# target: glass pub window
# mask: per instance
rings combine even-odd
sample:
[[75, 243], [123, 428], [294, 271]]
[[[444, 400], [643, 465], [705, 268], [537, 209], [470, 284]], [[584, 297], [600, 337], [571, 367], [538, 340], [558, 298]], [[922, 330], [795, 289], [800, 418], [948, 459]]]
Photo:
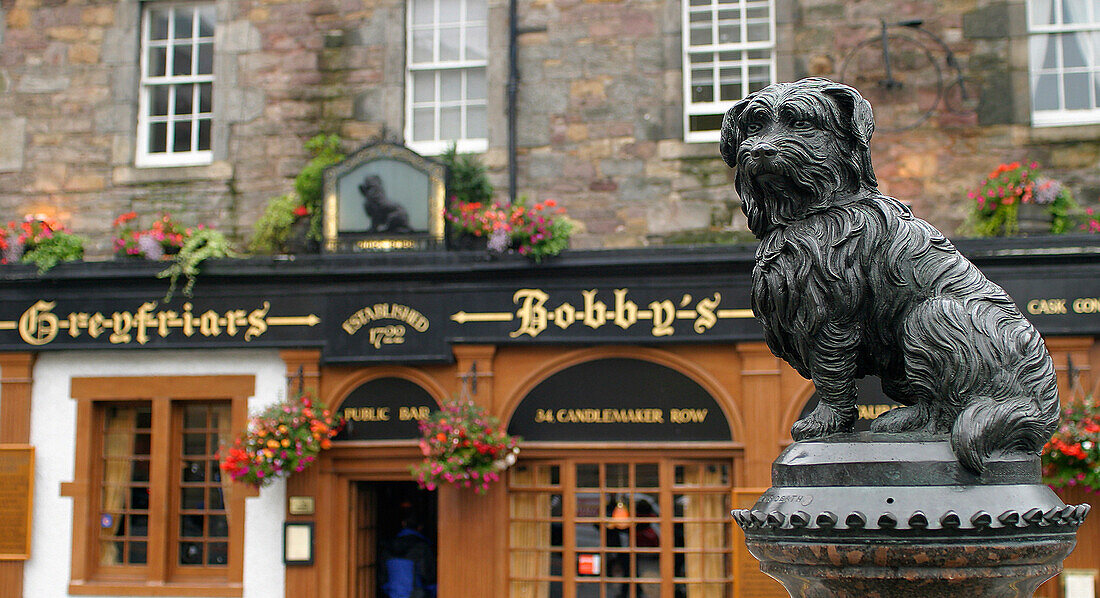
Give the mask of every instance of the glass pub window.
[[179, 489], [175, 502], [179, 513], [177, 532], [178, 564], [182, 566], [204, 566], [225, 567], [228, 560], [228, 517], [225, 504], [225, 485], [231, 480], [222, 478], [217, 453], [220, 444], [229, 442], [229, 408], [228, 404], [188, 403], [182, 407], [182, 434], [177, 457], [179, 478], [174, 485]]
[[100, 566], [141, 565], [147, 564], [149, 525], [151, 450], [151, 408], [147, 406], [123, 405], [109, 405], [104, 408], [103, 427], [103, 446], [101, 466], [101, 496], [99, 530], [99, 562]]
[[407, 36], [406, 139], [409, 146], [422, 154], [440, 155], [454, 142], [459, 152], [479, 152], [487, 149], [487, 88], [486, 84], [487, 44], [487, 16], [485, 0], [410, 0], [409, 5]]
[[230, 440], [230, 408], [227, 402], [203, 403], [188, 401], [174, 408], [175, 430], [169, 463], [170, 480], [157, 479], [153, 473], [164, 458], [153, 453], [153, 408], [148, 404], [104, 404], [103, 412], [99, 537], [99, 566], [104, 567], [127, 567], [144, 566], [165, 549], [161, 546], [150, 546], [150, 502], [164, 499], [177, 516], [169, 518], [168, 530], [174, 539], [168, 552], [178, 571], [184, 572], [189, 568], [226, 568], [229, 556], [229, 522], [225, 499], [227, 479], [223, 481], [216, 454], [219, 446]]
[[1100, 122], [1100, 6], [1090, 0], [1029, 0], [1027, 4], [1029, 35], [1029, 58], [1032, 116], [1032, 123], [1037, 126], [1071, 125]]
[[215, 8], [208, 4], [174, 4], [157, 2], [146, 5], [143, 14], [141, 56], [141, 80], [136, 162], [138, 166], [172, 166], [206, 164], [212, 162], [213, 82]]
[[775, 12], [773, 0], [683, 0], [683, 36], [684, 124], [685, 142], [711, 142], [719, 140], [721, 124], [724, 114], [735, 102], [752, 93], [776, 81], [775, 45]]
[[[728, 520], [732, 488], [729, 464], [723, 462], [662, 460], [650, 462], [589, 462], [519, 463], [509, 474], [510, 526], [509, 541], [509, 596], [540, 598], [727, 598], [732, 595], [732, 528]], [[662, 559], [671, 558], [672, 579], [662, 579]]]

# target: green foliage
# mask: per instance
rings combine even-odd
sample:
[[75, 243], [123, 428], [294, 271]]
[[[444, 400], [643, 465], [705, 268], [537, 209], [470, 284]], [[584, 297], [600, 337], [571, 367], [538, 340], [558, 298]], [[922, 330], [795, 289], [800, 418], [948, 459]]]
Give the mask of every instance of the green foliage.
[[322, 213], [323, 191], [323, 172], [327, 167], [340, 161], [345, 157], [340, 148], [341, 142], [338, 136], [321, 134], [312, 138], [305, 144], [305, 148], [312, 157], [296, 178], [294, 185], [296, 194], [314, 217], [311, 222], [309, 237], [315, 240], [321, 240], [321, 219], [316, 216]]
[[169, 303], [175, 291], [179, 277], [184, 276], [187, 281], [182, 293], [190, 298], [201, 263], [208, 259], [234, 256], [235, 254], [230, 247], [228, 240], [223, 233], [212, 229], [201, 227], [194, 230], [174, 257], [170, 266], [157, 274], [157, 278], [170, 278], [170, 286], [162, 302]]
[[254, 233], [249, 245], [249, 250], [255, 253], [264, 253], [271, 254], [283, 252], [293, 225], [300, 216], [294, 212], [304, 206], [295, 193], [278, 196], [270, 200], [263, 214], [254, 225]]
[[51, 236], [39, 240], [23, 254], [21, 262], [34, 264], [38, 267], [39, 273], [43, 273], [51, 269], [59, 263], [66, 261], [73, 261], [82, 259], [84, 253], [83, 238], [72, 233], [61, 231], [54, 231]]
[[489, 181], [486, 170], [477, 157], [469, 154], [458, 155], [454, 144], [439, 158], [448, 168], [448, 190], [451, 200], [469, 203], [479, 202], [489, 203], [494, 191]]

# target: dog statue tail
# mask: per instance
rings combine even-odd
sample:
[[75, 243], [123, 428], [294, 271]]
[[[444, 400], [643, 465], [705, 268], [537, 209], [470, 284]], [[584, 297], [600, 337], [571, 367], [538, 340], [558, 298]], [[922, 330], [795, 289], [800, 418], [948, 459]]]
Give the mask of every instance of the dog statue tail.
[[1016, 379], [1016, 383], [1006, 383], [1001, 389], [993, 389], [988, 395], [972, 397], [956, 419], [951, 436], [951, 445], [956, 456], [965, 467], [975, 473], [982, 473], [987, 459], [995, 453], [1005, 451], [1020, 451], [1032, 454], [1039, 454], [1058, 426], [1060, 407], [1056, 379], [1053, 364], [1040, 336], [1033, 328], [1015, 338], [1017, 354], [1022, 356], [1016, 370], [1007, 376]]

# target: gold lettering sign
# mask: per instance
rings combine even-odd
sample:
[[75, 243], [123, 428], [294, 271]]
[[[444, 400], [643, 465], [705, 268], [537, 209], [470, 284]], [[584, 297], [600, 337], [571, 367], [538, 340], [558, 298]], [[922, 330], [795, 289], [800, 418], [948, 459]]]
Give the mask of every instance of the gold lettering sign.
[[866, 404], [857, 405], [859, 419], [873, 420], [880, 415], [898, 407], [897, 405], [879, 404], [870, 405]]
[[272, 326], [315, 326], [322, 320], [314, 314], [303, 316], [269, 316], [270, 302], [265, 302], [254, 310], [232, 309], [220, 312], [209, 310], [198, 313], [192, 303], [184, 303], [181, 311], [157, 310], [157, 302], [144, 302], [134, 311], [103, 313], [72, 312], [64, 316], [54, 313], [55, 301], [39, 300], [26, 310], [17, 322], [0, 322], [0, 329], [17, 329], [22, 341], [32, 345], [46, 345], [63, 333], [75, 338], [85, 335], [94, 339], [105, 337], [110, 344], [147, 343], [153, 335], [165, 338], [177, 330], [187, 337], [198, 335], [205, 337], [242, 336], [246, 343], [262, 335]]
[[666, 423], [681, 424], [703, 423], [707, 418], [709, 410], [692, 408], [663, 410], [663, 409], [606, 408], [600, 409], [535, 409], [534, 419], [536, 423], [632, 424], [662, 424]]
[[561, 302], [551, 306], [551, 296], [543, 289], [520, 289], [513, 294], [513, 302], [517, 307], [516, 312], [456, 312], [450, 319], [460, 324], [480, 322], [518, 322], [517, 328], [508, 334], [512, 338], [527, 336], [534, 338], [544, 332], [552, 324], [563, 331], [579, 324], [595, 330], [611, 324], [625, 330], [643, 321], [649, 322], [649, 333], [655, 337], [673, 336], [676, 332], [675, 323], [687, 320], [696, 334], [702, 334], [717, 324], [722, 319], [755, 317], [750, 309], [718, 309], [722, 298], [720, 292], [696, 301], [690, 294], [683, 294], [677, 299], [654, 300], [642, 306], [629, 298], [629, 289], [614, 289], [609, 303], [601, 298], [599, 289], [582, 290], [579, 303]]
[[1031, 299], [1025, 305], [1027, 312], [1033, 315], [1067, 315], [1071, 313], [1080, 314], [1093, 314], [1100, 313], [1100, 297], [1078, 297], [1071, 300], [1064, 298]]
[[1090, 297], [1078, 298], [1073, 301], [1072, 308], [1075, 313], [1083, 314], [1100, 313], [1100, 298]]
[[0, 560], [25, 560], [29, 558], [30, 548], [34, 469], [34, 448], [26, 445], [0, 445]]
[[[368, 422], [391, 421], [393, 414], [393, 409], [389, 407], [378, 407], [369, 406], [365, 407], [350, 407], [342, 409], [342, 415], [346, 420], [356, 422]], [[397, 411], [397, 421], [420, 421], [429, 418], [431, 409], [425, 406], [398, 406]]]
[[416, 242], [408, 239], [364, 239], [355, 243], [357, 248], [367, 250], [385, 250], [408, 249], [412, 249], [416, 248]]
[[393, 303], [378, 303], [358, 310], [346, 319], [341, 326], [347, 334], [354, 335], [362, 328], [370, 324], [385, 320], [400, 322], [399, 324], [387, 324], [369, 327], [367, 340], [370, 346], [379, 349], [382, 345], [403, 344], [407, 330], [406, 325], [419, 333], [429, 330], [430, 322], [427, 317], [417, 310], [405, 305]]
[[1067, 314], [1066, 299], [1062, 298], [1053, 298], [1051, 299], [1036, 299], [1032, 300], [1027, 303], [1027, 310], [1030, 314], [1037, 315], [1043, 314], [1048, 315]]

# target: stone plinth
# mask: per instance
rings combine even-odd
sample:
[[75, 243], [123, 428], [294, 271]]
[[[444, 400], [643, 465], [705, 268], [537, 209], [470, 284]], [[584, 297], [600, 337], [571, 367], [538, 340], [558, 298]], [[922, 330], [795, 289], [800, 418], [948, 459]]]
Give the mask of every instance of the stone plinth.
[[1062, 562], [1075, 546], [1077, 530], [1089, 511], [1089, 505], [1067, 506], [1040, 480], [1039, 458], [1016, 453], [995, 457], [980, 477], [963, 469], [953, 455], [946, 437], [905, 438], [890, 434], [843, 434], [790, 446], [773, 464], [773, 486], [749, 510], [733, 510], [733, 515], [744, 531], [749, 550], [761, 563], [761, 570], [780, 581], [793, 597], [856, 597], [901, 598], [979, 596], [992, 598], [1031, 597], [1039, 584], [1061, 571]]

